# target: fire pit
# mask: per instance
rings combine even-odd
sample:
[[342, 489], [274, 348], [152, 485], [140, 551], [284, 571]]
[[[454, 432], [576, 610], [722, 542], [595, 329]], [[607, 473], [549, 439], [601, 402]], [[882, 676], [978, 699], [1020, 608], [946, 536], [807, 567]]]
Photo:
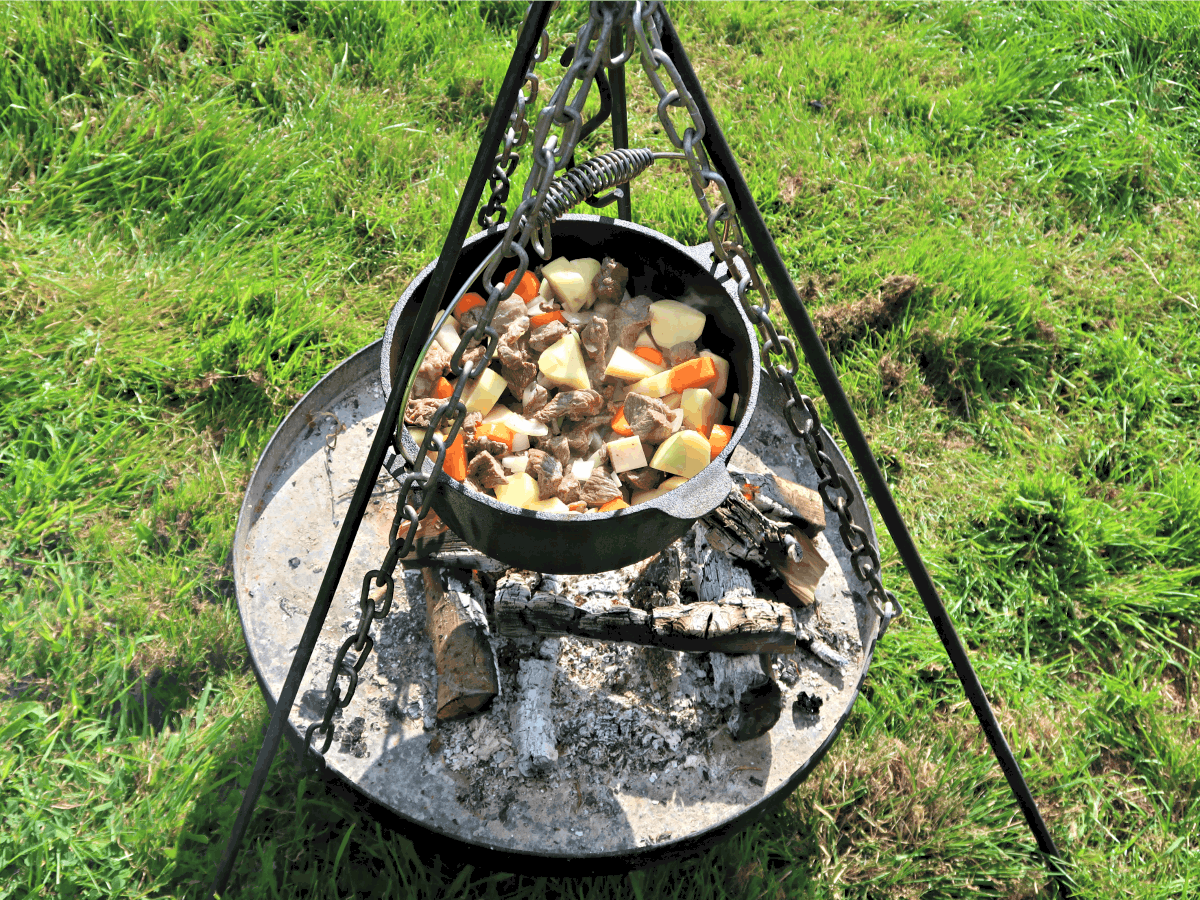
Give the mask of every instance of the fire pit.
[[[374, 627], [375, 650], [361, 673], [359, 689], [338, 720], [328, 770], [385, 815], [448, 839], [447, 852], [502, 870], [573, 874], [616, 870], [695, 852], [753, 820], [786, 797], [819, 760], [843, 725], [867, 671], [881, 623], [865, 600], [835, 525], [816, 534], [815, 546], [826, 566], [815, 587], [815, 602], [798, 610], [794, 624], [799, 641], [793, 652], [737, 657], [573, 636], [543, 637], [501, 620], [501, 594], [525, 600], [552, 597], [570, 607], [602, 612], [636, 599], [646, 609], [696, 600], [695, 555], [705, 538], [700, 523], [667, 551], [680, 555], [679, 579], [664, 583], [643, 563], [600, 574], [553, 577], [496, 568], [472, 579], [469, 573], [432, 586], [418, 569], [399, 578], [392, 613]], [[239, 609], [257, 677], [270, 705], [275, 703], [384, 402], [378, 376], [379, 342], [344, 362], [302, 399], [272, 438], [250, 482], [235, 536], [234, 555]], [[481, 711], [456, 721], [439, 721], [434, 648], [427, 634], [427, 597], [434, 590], [459, 591], [490, 607], [498, 696]], [[379, 482], [290, 721], [289, 735], [297, 745], [324, 708], [324, 689], [335, 651], [358, 623], [359, 578], [384, 554], [398, 485], [385, 474]], [[817, 478], [778, 414], [784, 398], [767, 378], [758, 412], [731, 461], [731, 468], [815, 486]], [[753, 719], [757, 695], [779, 712], [777, 721], [756, 738]], [[854, 497], [856, 519], [870, 526], [860, 495]], [[748, 664], [770, 679], [743, 677]], [[834, 462], [854, 481], [840, 454]]]

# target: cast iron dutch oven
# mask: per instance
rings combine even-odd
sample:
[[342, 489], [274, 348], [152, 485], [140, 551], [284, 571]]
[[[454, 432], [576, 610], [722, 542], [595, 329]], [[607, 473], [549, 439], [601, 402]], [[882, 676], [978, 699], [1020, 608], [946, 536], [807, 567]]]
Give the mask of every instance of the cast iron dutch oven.
[[[716, 508], [733, 486], [726, 470], [727, 461], [745, 432], [757, 400], [759, 384], [759, 350], [752, 326], [736, 302], [736, 281], [727, 277], [724, 265], [712, 262], [710, 244], [688, 248], [646, 227], [606, 217], [579, 215], [563, 217], [552, 226], [552, 253], [570, 258], [611, 256], [631, 271], [627, 289], [631, 295], [645, 294], [654, 299], [681, 299], [690, 288], [700, 298], [692, 304], [710, 317], [699, 344], [732, 362], [725, 402], [736, 392], [740, 397], [737, 425], [730, 443], [700, 474], [656, 499], [620, 511], [559, 514], [515, 509], [442, 474], [431, 506], [456, 534], [476, 549], [511, 566], [542, 572], [579, 575], [616, 569], [650, 557], [681, 537], [697, 519]], [[383, 340], [380, 371], [384, 392], [388, 392], [436, 261], [417, 275], [392, 309]], [[500, 238], [496, 232], [481, 232], [466, 242], [450, 283], [452, 292], [481, 264]], [[400, 429], [407, 459], [414, 458], [418, 448], [405, 426]], [[530, 268], [546, 262], [531, 254]]]

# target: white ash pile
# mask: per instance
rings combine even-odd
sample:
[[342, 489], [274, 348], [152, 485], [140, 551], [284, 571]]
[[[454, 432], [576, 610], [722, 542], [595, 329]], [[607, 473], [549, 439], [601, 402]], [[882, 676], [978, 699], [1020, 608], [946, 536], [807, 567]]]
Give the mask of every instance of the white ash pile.
[[470, 777], [458, 800], [481, 816], [505, 816], [505, 790], [516, 779], [573, 780], [579, 804], [603, 809], [625, 783], [652, 783], [678, 770], [692, 770], [703, 782], [723, 775], [719, 744], [752, 740], [770, 731], [787, 705], [793, 717], [819, 716], [822, 699], [816, 694], [793, 690], [804, 667], [816, 664], [839, 672], [852, 666], [863, 649], [856, 634], [824, 628], [812, 597], [826, 564], [807, 532], [820, 530], [812, 521], [765, 517], [761, 508], [776, 502], [760, 490], [745, 489], [720, 508], [728, 517], [748, 519], [747, 506], [760, 518], [751, 529], [707, 519], [653, 560], [617, 571], [585, 576], [547, 576], [511, 570], [460, 572], [424, 570], [427, 614], [437, 673], [437, 735], [429, 747], [453, 771]]

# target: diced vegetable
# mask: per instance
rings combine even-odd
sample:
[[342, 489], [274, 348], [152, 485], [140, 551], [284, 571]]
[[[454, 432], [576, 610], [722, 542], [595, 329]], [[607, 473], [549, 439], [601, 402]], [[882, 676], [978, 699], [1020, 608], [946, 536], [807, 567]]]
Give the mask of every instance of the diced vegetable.
[[598, 507], [598, 511], [607, 512], [616, 511], [622, 509], [629, 508], [630, 504], [621, 498], [617, 497], [609, 501]]
[[726, 359], [722, 358], [707, 350], [702, 350], [698, 356], [709, 358], [713, 360], [717, 370], [717, 379], [714, 385], [710, 389], [715, 397], [719, 399], [725, 394], [728, 384], [729, 373], [731, 368], [730, 364]]
[[629, 385], [629, 393], [636, 393], [651, 397], [659, 398], [664, 397], [674, 391], [671, 385], [671, 375], [674, 370], [670, 369], [648, 377]]
[[607, 443], [610, 463], [615, 474], [643, 467], [647, 465], [644, 449], [640, 438], [636, 436], [629, 436]]
[[507, 484], [497, 485], [494, 489], [496, 497], [499, 501], [519, 508], [526, 508], [528, 503], [538, 501], [538, 486], [536, 481], [525, 472], [519, 472], [509, 476]]
[[515, 412], [509, 412], [502, 421], [515, 432], [532, 437], [540, 437], [548, 435], [549, 430], [546, 424], [526, 418]]
[[[640, 354], [636, 355], [620, 347], [616, 347], [610, 360], [604, 372], [605, 378], [618, 378], [624, 381], [638, 381], [663, 372], [662, 366], [650, 361]], [[662, 354], [658, 354], [660, 361]]]
[[473, 308], [485, 305], [486, 301], [479, 293], [469, 292], [464, 294], [456, 306], [454, 314], [456, 318], [460, 318], [466, 312]]
[[507, 387], [507, 381], [497, 372], [490, 368], [484, 370], [479, 377], [468, 385], [463, 397], [468, 412], [475, 411], [485, 415], [490, 412]]
[[444, 377], [440, 377], [434, 386], [434, 397], [438, 399], [444, 399], [450, 397], [453, 392], [453, 385]]
[[580, 258], [569, 262], [564, 265], [558, 265], [559, 259], [543, 267], [543, 275], [550, 284], [556, 297], [567, 311], [576, 312], [589, 306], [594, 302], [596, 294], [592, 282], [600, 270], [600, 262], [591, 258]]
[[697, 432], [689, 430], [683, 430], [669, 436], [659, 447], [650, 463], [653, 468], [675, 475], [693, 477], [706, 467], [710, 461], [710, 445], [708, 440]]
[[735, 392], [732, 397], [730, 405], [729, 417], [731, 421], [737, 422], [740, 412], [740, 398], [739, 394]]
[[678, 392], [673, 392], [662, 397], [661, 400], [669, 409], [679, 409], [682, 402], [682, 394]]
[[437, 331], [435, 337], [435, 341], [448, 353], [453, 354], [457, 348], [460, 341], [460, 337], [455, 320], [451, 317], [445, 321]]
[[614, 432], [625, 437], [632, 436], [633, 433], [629, 426], [622, 407], [616, 414], [612, 420], [610, 426]]
[[464, 435], [460, 432], [453, 442], [447, 447], [443, 463], [443, 471], [451, 478], [462, 482], [466, 477], [467, 471]]
[[654, 347], [639, 346], [635, 347], [634, 354], [648, 361], [657, 366], [662, 366], [664, 361], [663, 353]]
[[504, 444], [509, 452], [513, 452], [513, 443], [515, 435], [512, 429], [503, 422], [493, 422], [480, 424], [476, 430], [476, 434]]
[[[514, 292], [514, 295], [527, 302], [538, 296], [540, 287], [540, 281], [534, 273], [530, 271], [526, 271]], [[515, 272], [515, 270], [506, 275], [503, 282], [504, 286], [508, 286], [512, 279]]]
[[682, 363], [669, 370], [671, 377], [670, 381], [672, 390], [681, 392], [689, 388], [707, 387], [716, 383], [717, 373], [716, 366], [711, 358], [698, 357]]
[[713, 426], [709, 439], [710, 447], [710, 460], [715, 460], [720, 453], [727, 446], [733, 435], [734, 427], [730, 425], [725, 425], [717, 424]]
[[558, 310], [537, 314], [530, 317], [530, 328], [533, 329], [546, 325], [553, 321], [559, 321], [566, 322], [562, 312]]
[[519, 456], [504, 457], [501, 461], [502, 465], [511, 472], [516, 473], [526, 473], [528, 462], [528, 457]]
[[514, 437], [511, 450], [515, 453], [519, 453], [529, 449], [530, 445], [529, 436], [519, 432], [514, 432]]
[[483, 418], [482, 421], [485, 424], [503, 421], [512, 413], [506, 405], [497, 403]]
[[698, 432], [702, 435], [708, 435], [717, 421], [716, 414], [717, 401], [710, 391], [704, 388], [690, 388], [683, 391], [681, 407], [683, 414], [683, 422], [684, 426]]
[[635, 348], [657, 348], [648, 330], [644, 330], [639, 333], [635, 343]]
[[579, 459], [573, 460], [570, 469], [571, 473], [580, 484], [586, 482], [591, 475], [594, 469], [594, 462], [590, 459]]
[[559, 498], [555, 496], [544, 500], [535, 500], [526, 504], [525, 508], [534, 511], [564, 514], [570, 512], [569, 507]]
[[702, 334], [707, 316], [701, 311], [675, 300], [663, 300], [650, 304], [651, 323], [650, 328], [651, 334], [658, 346], [668, 348], [683, 342], [696, 341]]
[[591, 388], [579, 339], [572, 331], [543, 352], [539, 358], [538, 365], [541, 373], [556, 384], [579, 390], [586, 390]]

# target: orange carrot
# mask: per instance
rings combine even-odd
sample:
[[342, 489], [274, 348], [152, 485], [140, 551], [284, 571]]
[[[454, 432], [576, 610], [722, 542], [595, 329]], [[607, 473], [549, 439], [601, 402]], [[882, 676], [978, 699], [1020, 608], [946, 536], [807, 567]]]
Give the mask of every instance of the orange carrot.
[[600, 511], [607, 512], [614, 511], [626, 508], [629, 508], [629, 504], [621, 498], [617, 497], [605, 503], [597, 509]]
[[633, 433], [628, 424], [625, 416], [623, 406], [613, 418], [610, 425], [613, 431], [625, 437], [632, 436]]
[[734, 426], [715, 424], [709, 437], [710, 447], [710, 460], [716, 459], [720, 452], [725, 449], [732, 437], [734, 429]]
[[585, 501], [579, 500], [568, 504], [568, 509], [572, 512], [586, 512], [587, 509], [587, 505]]
[[476, 307], [485, 305], [486, 301], [480, 294], [472, 292], [467, 292], [461, 298], [455, 308], [455, 316], [457, 317], [462, 315], [469, 310]]
[[509, 427], [501, 422], [492, 422], [479, 425], [476, 430], [476, 434], [504, 444], [511, 451], [515, 436], [515, 432]]
[[466, 477], [467, 472], [464, 435], [460, 432], [459, 434], [446, 450], [443, 465], [443, 470], [449, 477], [462, 482]]
[[664, 360], [662, 352], [652, 347], [636, 347], [633, 352], [638, 356], [657, 365], [662, 365]]
[[681, 392], [686, 389], [705, 387], [715, 384], [717, 377], [717, 370], [714, 361], [708, 357], [697, 357], [671, 368], [670, 383], [673, 392]]
[[449, 381], [444, 377], [440, 377], [434, 386], [434, 397], [438, 399], [444, 399], [450, 397], [453, 392], [453, 387]]
[[[514, 294], [526, 302], [530, 301], [539, 294], [540, 286], [540, 280], [530, 271], [526, 271], [514, 292]], [[515, 273], [515, 270], [505, 277], [503, 284], [507, 287]]]
[[531, 329], [540, 327], [554, 321], [560, 321], [566, 323], [566, 319], [561, 311], [555, 310], [549, 312], [537, 314], [530, 317], [530, 325]]

